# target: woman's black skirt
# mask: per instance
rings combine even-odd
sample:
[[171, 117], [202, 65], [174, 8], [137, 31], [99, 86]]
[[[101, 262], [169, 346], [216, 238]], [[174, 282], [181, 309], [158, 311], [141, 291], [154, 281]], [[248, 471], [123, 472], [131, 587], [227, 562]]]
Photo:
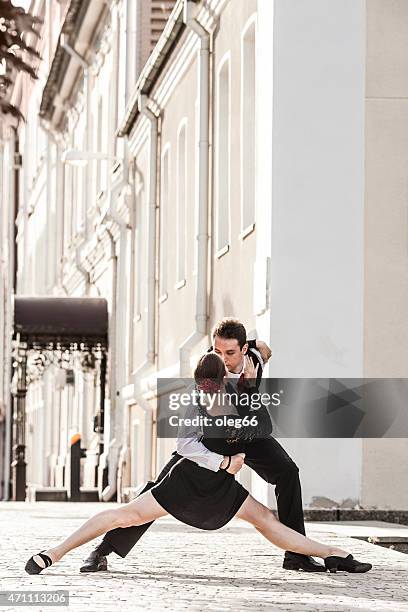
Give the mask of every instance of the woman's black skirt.
[[163, 480], [152, 488], [151, 492], [158, 503], [170, 514], [182, 522], [195, 527], [206, 530], [218, 529], [228, 523], [236, 514], [249, 494], [241, 484], [236, 481], [235, 476], [223, 470], [215, 472], [199, 466], [194, 462], [182, 457], [172, 468]]

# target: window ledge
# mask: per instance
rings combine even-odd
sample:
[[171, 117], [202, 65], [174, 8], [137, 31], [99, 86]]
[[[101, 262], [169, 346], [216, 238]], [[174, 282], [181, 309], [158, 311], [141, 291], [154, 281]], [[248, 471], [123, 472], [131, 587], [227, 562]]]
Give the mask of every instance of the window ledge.
[[251, 234], [255, 229], [255, 223], [252, 223], [243, 230], [242, 231], [239, 235], [239, 237], [242, 241], [243, 240]]
[[186, 285], [186, 279], [182, 279], [176, 283], [174, 287], [176, 290], [180, 289]]
[[227, 253], [228, 253], [230, 246], [229, 248], [229, 244], [228, 244], [222, 248], [215, 253], [215, 258], [219, 259]]
[[162, 303], [165, 302], [168, 298], [168, 294], [167, 292], [163, 294], [159, 297], [158, 301], [160, 305]]

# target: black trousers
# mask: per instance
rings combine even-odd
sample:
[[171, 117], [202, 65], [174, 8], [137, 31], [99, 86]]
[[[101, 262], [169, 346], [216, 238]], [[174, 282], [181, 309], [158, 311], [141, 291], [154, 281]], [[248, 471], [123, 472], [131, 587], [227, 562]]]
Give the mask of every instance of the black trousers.
[[[301, 489], [298, 467], [279, 443], [273, 438], [255, 440], [247, 444], [245, 450], [245, 463], [267, 482], [274, 485], [279, 519], [283, 523], [305, 536]], [[106, 533], [104, 539], [120, 557], [125, 557], [154, 521], [142, 525], [123, 528], [117, 528]], [[164, 478], [174, 464], [182, 457], [175, 452], [155, 481], [149, 481], [139, 495], [150, 489]]]

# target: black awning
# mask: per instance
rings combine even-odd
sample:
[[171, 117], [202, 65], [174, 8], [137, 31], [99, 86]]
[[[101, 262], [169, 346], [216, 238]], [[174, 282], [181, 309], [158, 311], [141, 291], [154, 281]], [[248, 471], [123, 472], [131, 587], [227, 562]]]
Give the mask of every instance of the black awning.
[[108, 307], [106, 299], [102, 298], [82, 297], [46, 297], [14, 296], [14, 337], [20, 334], [20, 340], [32, 344], [60, 343], [65, 344], [70, 342], [107, 345], [108, 331]]

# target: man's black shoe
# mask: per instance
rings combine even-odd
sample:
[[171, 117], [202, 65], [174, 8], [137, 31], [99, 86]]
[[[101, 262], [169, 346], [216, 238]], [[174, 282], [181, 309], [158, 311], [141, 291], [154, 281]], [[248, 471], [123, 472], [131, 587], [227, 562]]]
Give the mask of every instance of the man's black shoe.
[[315, 561], [312, 557], [300, 554], [286, 551], [282, 567], [285, 569], [290, 570], [310, 572], [325, 572], [326, 570], [325, 566]]
[[107, 571], [107, 557], [102, 555], [95, 549], [85, 561], [83, 566], [79, 569], [81, 573], [85, 573], [103, 571]]

